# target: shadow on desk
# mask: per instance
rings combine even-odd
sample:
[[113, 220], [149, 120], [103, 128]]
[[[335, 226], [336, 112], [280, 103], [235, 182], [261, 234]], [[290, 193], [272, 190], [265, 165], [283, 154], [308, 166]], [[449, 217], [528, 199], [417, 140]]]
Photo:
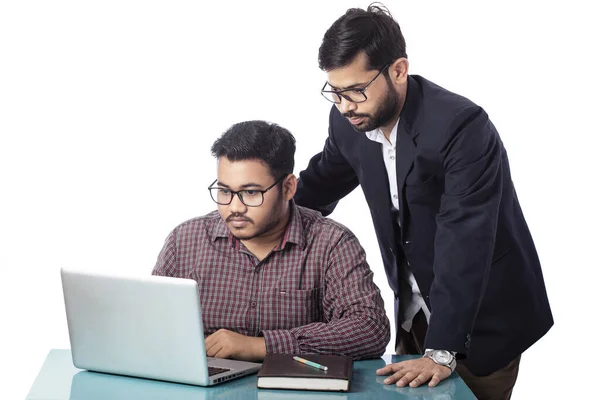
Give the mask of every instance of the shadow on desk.
[[[394, 385], [383, 385], [383, 376], [379, 382], [386, 392], [393, 395], [393, 398], [399, 400], [446, 400], [455, 399], [455, 385], [453, 382], [441, 383], [437, 389], [431, 388], [424, 386], [417, 388], [403, 387], [405, 388], [399, 388]], [[299, 391], [269, 390], [259, 389], [257, 395], [257, 400], [304, 400], [308, 399], [313, 400], [352, 399], [357, 392], [342, 393], [336, 392]], [[371, 392], [376, 399], [381, 396], [375, 392]], [[370, 392], [362, 392], [363, 395]]]
[[446, 400], [455, 399], [456, 391], [456, 384], [454, 380], [447, 379], [439, 383], [435, 388], [431, 388], [426, 384], [416, 388], [406, 387], [398, 388], [395, 384], [391, 385], [384, 385], [383, 381], [386, 377], [382, 376], [377, 378], [377, 382], [383, 386], [384, 390], [398, 393], [398, 399], [411, 399], [418, 400], [416, 399], [429, 400]]
[[139, 378], [93, 372], [82, 371], [72, 377], [70, 400], [116, 400], [147, 399], [151, 400], [175, 398], [179, 400], [238, 399], [248, 399], [248, 380], [252, 377], [246, 377], [233, 380], [221, 385], [210, 387], [203, 387]]

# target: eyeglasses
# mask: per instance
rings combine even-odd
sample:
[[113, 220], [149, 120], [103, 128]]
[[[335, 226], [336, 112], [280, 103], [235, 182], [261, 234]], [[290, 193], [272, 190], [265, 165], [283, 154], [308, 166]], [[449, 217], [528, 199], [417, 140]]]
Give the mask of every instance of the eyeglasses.
[[340, 104], [342, 97], [347, 100], [354, 103], [360, 103], [366, 101], [367, 99], [365, 92], [370, 85], [376, 80], [389, 65], [390, 64], [386, 64], [378, 73], [364, 88], [360, 89], [352, 88], [339, 91], [329, 90], [325, 90], [325, 87], [329, 84], [326, 82], [321, 90], [321, 94], [329, 101], [336, 104]]
[[225, 188], [212, 186], [217, 182], [217, 179], [208, 187], [212, 200], [220, 205], [229, 205], [233, 199], [234, 195], [237, 195], [241, 202], [248, 207], [258, 207], [262, 205], [264, 201], [264, 194], [284, 179], [288, 175], [285, 174], [269, 187], [263, 190], [249, 189], [235, 191]]

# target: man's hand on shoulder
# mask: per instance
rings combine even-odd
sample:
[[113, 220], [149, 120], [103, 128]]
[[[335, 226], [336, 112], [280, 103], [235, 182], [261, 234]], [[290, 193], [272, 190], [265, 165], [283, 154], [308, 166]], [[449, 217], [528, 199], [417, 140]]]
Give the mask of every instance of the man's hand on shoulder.
[[377, 375], [391, 375], [384, 380], [384, 384], [391, 384], [396, 383], [397, 386], [402, 387], [408, 385], [411, 387], [417, 387], [429, 382], [429, 387], [434, 387], [442, 381], [450, 376], [452, 371], [449, 367], [443, 366], [436, 363], [431, 358], [420, 358], [416, 359], [390, 364], [376, 371]]
[[259, 361], [263, 360], [266, 354], [266, 347], [264, 338], [260, 337], [250, 337], [224, 329], [220, 329], [206, 338], [205, 341], [206, 352], [208, 357], [227, 358], [249, 361]]

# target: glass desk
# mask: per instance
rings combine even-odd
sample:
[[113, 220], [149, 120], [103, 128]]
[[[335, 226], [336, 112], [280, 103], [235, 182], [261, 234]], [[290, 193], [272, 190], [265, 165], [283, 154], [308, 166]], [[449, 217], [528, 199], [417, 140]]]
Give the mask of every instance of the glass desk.
[[451, 399], [470, 400], [476, 398], [456, 373], [433, 389], [426, 386], [416, 388], [399, 388], [394, 385], [385, 385], [381, 382], [386, 378], [375, 375], [375, 370], [390, 363], [417, 356], [408, 356], [386, 355], [379, 359], [354, 362], [353, 375], [349, 392], [294, 391], [290, 390], [273, 390], [257, 389], [257, 374], [236, 379], [211, 387], [202, 387], [129, 377], [91, 372], [78, 369], [73, 366], [70, 350], [53, 349], [49, 353], [26, 399], [31, 400], [51, 399], [58, 400], [77, 400], [164, 399], [187, 400], [222, 399], [292, 400], [297, 399], [378, 399], [447, 400]]

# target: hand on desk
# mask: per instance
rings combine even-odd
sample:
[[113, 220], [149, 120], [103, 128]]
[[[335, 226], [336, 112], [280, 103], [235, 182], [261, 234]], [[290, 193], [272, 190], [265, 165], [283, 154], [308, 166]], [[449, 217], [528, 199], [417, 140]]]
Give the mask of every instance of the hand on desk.
[[391, 384], [395, 382], [397, 386], [402, 387], [408, 384], [412, 387], [417, 387], [429, 381], [429, 386], [433, 387], [451, 375], [451, 371], [448, 367], [439, 365], [429, 358], [420, 358], [409, 360], [396, 363], [390, 364], [376, 371], [377, 375], [392, 375], [384, 380], [384, 384]]
[[266, 354], [266, 347], [264, 338], [260, 337], [250, 337], [224, 329], [220, 329], [206, 338], [205, 341], [206, 352], [208, 357], [227, 358], [248, 361], [262, 361]]

